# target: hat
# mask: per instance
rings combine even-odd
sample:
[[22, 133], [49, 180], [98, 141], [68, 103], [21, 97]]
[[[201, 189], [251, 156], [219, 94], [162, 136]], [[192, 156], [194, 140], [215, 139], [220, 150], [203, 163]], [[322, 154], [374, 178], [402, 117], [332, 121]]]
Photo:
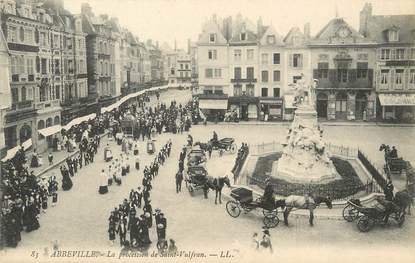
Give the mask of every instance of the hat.
[[156, 207], [155, 212], [160, 212], [161, 211], [158, 207], [157, 209]]
[[268, 229], [264, 229], [263, 232], [265, 234], [270, 235], [269, 230]]
[[164, 225], [162, 224], [158, 224], [157, 227], [159, 229], [163, 229], [164, 227]]

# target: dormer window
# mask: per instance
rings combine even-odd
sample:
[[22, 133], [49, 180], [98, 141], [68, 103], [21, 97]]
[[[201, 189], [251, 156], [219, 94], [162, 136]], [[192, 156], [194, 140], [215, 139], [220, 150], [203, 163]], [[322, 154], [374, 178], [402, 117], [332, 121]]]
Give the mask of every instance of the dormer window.
[[270, 44], [274, 44], [275, 42], [275, 36], [273, 35], [268, 35], [267, 38], [267, 43]]
[[392, 29], [393, 30], [389, 30], [388, 35], [389, 42], [395, 42], [399, 40], [399, 33], [398, 35], [399, 31], [398, 30]]
[[246, 33], [241, 33], [240, 35], [240, 39], [241, 41], [245, 41], [246, 39]]
[[210, 34], [209, 38], [209, 42], [211, 43], [215, 43], [216, 41], [216, 34]]

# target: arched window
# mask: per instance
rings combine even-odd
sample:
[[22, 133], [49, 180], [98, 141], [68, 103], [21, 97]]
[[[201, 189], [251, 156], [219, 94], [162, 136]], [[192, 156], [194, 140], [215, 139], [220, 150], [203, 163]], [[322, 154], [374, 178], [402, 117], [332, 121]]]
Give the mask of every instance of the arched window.
[[46, 122], [46, 127], [48, 127], [52, 126], [53, 122], [52, 118], [51, 117], [47, 119]]
[[54, 121], [54, 125], [59, 125], [60, 123], [60, 117], [59, 116], [55, 116]]

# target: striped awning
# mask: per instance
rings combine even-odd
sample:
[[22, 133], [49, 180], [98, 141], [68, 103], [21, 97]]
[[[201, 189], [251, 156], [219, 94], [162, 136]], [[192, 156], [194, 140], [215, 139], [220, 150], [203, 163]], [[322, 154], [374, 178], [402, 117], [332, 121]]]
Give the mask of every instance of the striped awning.
[[380, 103], [383, 106], [415, 106], [415, 94], [380, 94], [378, 95]]

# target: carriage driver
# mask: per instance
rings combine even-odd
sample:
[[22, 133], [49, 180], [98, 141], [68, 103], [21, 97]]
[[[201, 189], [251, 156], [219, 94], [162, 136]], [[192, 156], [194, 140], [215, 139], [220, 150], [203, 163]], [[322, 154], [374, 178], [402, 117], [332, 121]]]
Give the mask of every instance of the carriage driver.
[[262, 203], [265, 207], [269, 206], [273, 209], [275, 201], [274, 198], [274, 191], [273, 187], [270, 182], [270, 178], [267, 178], [265, 181], [266, 185], [262, 199], [261, 198]]
[[213, 135], [211, 140], [212, 144], [212, 145], [216, 145], [218, 141], [218, 136], [216, 132], [214, 131], [213, 130]]

